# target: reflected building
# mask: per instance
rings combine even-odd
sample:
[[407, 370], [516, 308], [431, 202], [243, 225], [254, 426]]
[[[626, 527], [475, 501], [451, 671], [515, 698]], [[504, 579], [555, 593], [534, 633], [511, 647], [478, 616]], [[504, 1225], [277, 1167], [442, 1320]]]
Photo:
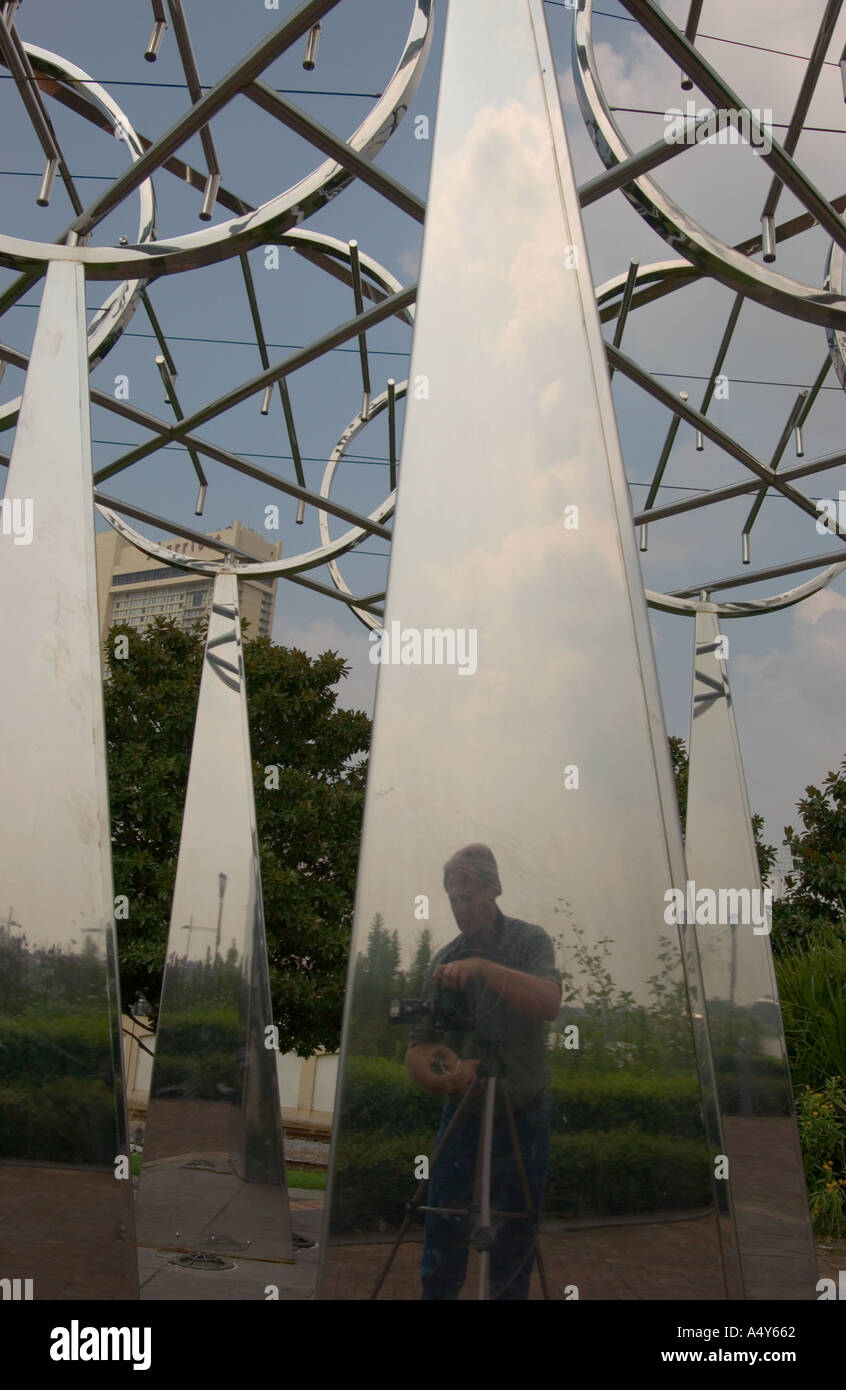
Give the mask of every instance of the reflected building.
[[[96, 534], [96, 550], [101, 637], [104, 642], [111, 626], [121, 623], [143, 632], [158, 616], [173, 619], [178, 627], [188, 630], [200, 623], [207, 625], [211, 607], [213, 583], [208, 577], [163, 564], [140, 552], [118, 532], [110, 528]], [[270, 637], [272, 631], [277, 580], [265, 577], [243, 580], [241, 588], [242, 621], [249, 623], [249, 635]], [[236, 520], [224, 529], [209, 534], [211, 539], [229, 544], [262, 560], [278, 558], [282, 552], [282, 542], [273, 543]], [[164, 542], [170, 549], [195, 560], [218, 560], [221, 549], [202, 546], [197, 542], [175, 537]]]

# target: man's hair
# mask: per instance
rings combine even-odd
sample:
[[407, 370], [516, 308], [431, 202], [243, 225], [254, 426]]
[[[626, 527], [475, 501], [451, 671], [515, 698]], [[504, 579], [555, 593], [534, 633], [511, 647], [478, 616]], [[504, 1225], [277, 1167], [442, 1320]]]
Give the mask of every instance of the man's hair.
[[502, 891], [496, 860], [490, 848], [480, 842], [466, 846], [458, 851], [443, 865], [443, 883], [446, 890], [449, 873], [461, 870], [474, 874], [484, 886], [495, 889], [495, 896], [499, 896]]

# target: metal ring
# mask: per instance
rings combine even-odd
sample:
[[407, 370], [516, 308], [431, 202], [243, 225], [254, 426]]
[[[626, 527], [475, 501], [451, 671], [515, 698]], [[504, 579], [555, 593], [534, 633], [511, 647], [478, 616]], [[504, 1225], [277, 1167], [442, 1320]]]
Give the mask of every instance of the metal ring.
[[750, 617], [763, 613], [780, 611], [798, 603], [826, 586], [846, 570], [846, 562], [840, 562], [830, 566], [819, 574], [793, 589], [767, 598], [723, 603], [708, 600], [681, 598], [645, 589], [648, 607], [673, 614], [691, 616], [700, 611], [716, 612], [723, 619]]
[[[370, 412], [366, 415], [359, 413], [340, 437], [328, 461], [321, 484], [320, 495], [328, 499], [336, 471], [347, 450], [362, 429], [386, 409], [390, 400], [387, 390], [371, 402]], [[333, 581], [340, 592], [352, 597], [352, 591], [344, 579], [336, 560], [332, 559], [328, 566]], [[364, 625], [372, 630], [378, 630], [381, 626], [379, 618], [363, 609], [351, 605], [350, 609]], [[325, 544], [329, 544], [329, 514], [320, 511], [318, 519], [321, 537]], [[407, 394], [408, 380], [395, 386], [395, 398], [399, 400]], [[395, 489], [385, 501], [390, 502], [392, 514], [396, 498]]]

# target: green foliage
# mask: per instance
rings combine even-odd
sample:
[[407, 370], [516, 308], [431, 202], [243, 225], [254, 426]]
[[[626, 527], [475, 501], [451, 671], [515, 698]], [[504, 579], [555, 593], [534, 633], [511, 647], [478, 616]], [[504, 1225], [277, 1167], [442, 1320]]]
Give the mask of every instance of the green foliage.
[[353, 998], [352, 1037], [351, 1046], [356, 1054], [403, 1059], [407, 1046], [407, 1029], [393, 1026], [388, 1021], [390, 1003], [393, 998], [422, 998], [432, 957], [432, 931], [426, 926], [419, 933], [413, 962], [407, 972], [400, 969], [401, 948], [397, 931], [388, 932], [381, 914], [376, 914], [370, 928], [366, 950], [359, 953], [356, 962]]
[[[707, 1152], [701, 1143], [667, 1134], [652, 1135], [633, 1129], [618, 1131], [594, 1131], [575, 1135], [555, 1134], [551, 1140], [549, 1173], [544, 1207], [546, 1214], [580, 1217], [697, 1209], [709, 1205], [711, 1194]], [[405, 1204], [415, 1191], [414, 1162], [418, 1155], [432, 1155], [435, 1131], [431, 1128], [411, 1131], [403, 1135], [374, 1131], [345, 1133], [337, 1148], [334, 1218], [335, 1230], [395, 1228], [403, 1218]]]
[[289, 1189], [293, 1188], [323, 1191], [326, 1187], [327, 1175], [325, 1171], [310, 1170], [293, 1168], [288, 1167], [287, 1172], [287, 1182]]
[[706, 1207], [713, 1201], [707, 1151], [704, 1142], [665, 1134], [651, 1134], [632, 1128], [619, 1130], [552, 1135], [550, 1147], [550, 1163], [544, 1210], [574, 1217], [624, 1215]]
[[[585, 931], [573, 922], [571, 907], [563, 898], [554, 911], [570, 918], [569, 930], [558, 937], [562, 979], [562, 1006], [557, 1024], [550, 1027], [553, 1056], [560, 1048], [566, 1057], [578, 1056], [580, 1066], [593, 1071], [615, 1071], [619, 1069], [692, 1073], [694, 1064], [693, 1044], [681, 958], [677, 941], [668, 936], [659, 938], [658, 969], [649, 981], [650, 1005], [637, 1004], [631, 991], [619, 991], [607, 964], [613, 957], [613, 938], [605, 937], [590, 946], [585, 939]], [[567, 1050], [565, 1028], [573, 1023], [579, 1028], [579, 1053]]]
[[[336, 685], [350, 669], [334, 651], [312, 659], [301, 651], [275, 646], [265, 637], [243, 643], [274, 1019], [280, 1029], [280, 1048], [308, 1056], [321, 1047], [331, 1051], [338, 1047], [362, 811], [370, 721], [363, 712], [338, 709]], [[204, 645], [200, 631], [184, 632], [161, 618], [143, 634], [121, 626], [113, 628], [106, 649], [108, 668], [105, 695], [115, 890], [129, 898], [129, 919], [117, 923], [122, 990], [127, 1001], [141, 990], [156, 1007], [159, 997]], [[129, 658], [115, 659], [113, 636], [120, 631], [129, 635]], [[278, 768], [278, 788], [264, 771]]]
[[797, 1095], [798, 1122], [815, 1233], [822, 1237], [846, 1238], [846, 1088], [841, 1075], [831, 1076], [818, 1090], [806, 1085]]
[[825, 945], [817, 937], [807, 950], [795, 949], [775, 957], [775, 965], [782, 1013], [794, 1087], [821, 1087], [831, 1076], [846, 1075], [846, 940], [835, 938]]
[[[600, 1073], [581, 1067], [577, 1053], [567, 1053], [553, 1059], [551, 1094], [554, 1127], [564, 1126], [573, 1131], [613, 1130], [637, 1127], [653, 1132], [692, 1137], [701, 1134], [700, 1093], [695, 1075], [639, 1075], [628, 1072]], [[354, 1057], [349, 1060], [343, 1110], [345, 1131], [376, 1132], [399, 1136], [437, 1127], [443, 1100], [411, 1083], [403, 1061], [378, 1057]]]
[[114, 1161], [115, 1123], [115, 1104], [110, 1075], [104, 1078], [85, 1076], [63, 1075], [33, 1086], [27, 1078], [17, 1083], [0, 1082], [0, 1111], [3, 1121], [0, 1131], [0, 1158], [18, 1162], [22, 1153], [30, 1160], [43, 1163], [79, 1164], [112, 1167]]
[[829, 771], [820, 788], [808, 786], [797, 807], [804, 829], [785, 828], [785, 841], [793, 860], [793, 869], [787, 880], [788, 890], [784, 898], [773, 904], [773, 945], [775, 953], [780, 954], [802, 945], [846, 940], [846, 762], [844, 758], [839, 771]]

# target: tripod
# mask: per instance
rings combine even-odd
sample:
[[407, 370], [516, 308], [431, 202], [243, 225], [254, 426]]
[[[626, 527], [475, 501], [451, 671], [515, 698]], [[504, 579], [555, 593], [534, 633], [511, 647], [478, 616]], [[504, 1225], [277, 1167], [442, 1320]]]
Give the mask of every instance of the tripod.
[[[550, 1296], [538, 1233], [538, 1214], [534, 1209], [510, 1098], [506, 1087], [502, 1084], [503, 1066], [496, 1058], [489, 1056], [479, 1061], [475, 1083], [465, 1092], [435, 1150], [428, 1178], [421, 1179], [412, 1199], [406, 1204], [406, 1213], [370, 1299], [375, 1300], [384, 1285], [411, 1222], [418, 1211], [474, 1218], [468, 1242], [479, 1252], [478, 1299], [490, 1300], [490, 1258], [494, 1243], [493, 1214], [501, 1219], [529, 1221], [532, 1235], [531, 1254], [536, 1258], [544, 1299], [548, 1300]], [[484, 1088], [484, 1103], [481, 1117], [472, 1202], [469, 1208], [449, 1208], [424, 1205], [421, 1198], [451, 1136], [458, 1126], [471, 1101]], [[523, 1194], [524, 1210], [517, 1212], [492, 1212], [491, 1200], [492, 1158], [495, 1110], [499, 1084], [503, 1099], [512, 1151]]]

